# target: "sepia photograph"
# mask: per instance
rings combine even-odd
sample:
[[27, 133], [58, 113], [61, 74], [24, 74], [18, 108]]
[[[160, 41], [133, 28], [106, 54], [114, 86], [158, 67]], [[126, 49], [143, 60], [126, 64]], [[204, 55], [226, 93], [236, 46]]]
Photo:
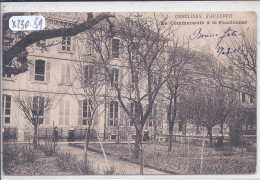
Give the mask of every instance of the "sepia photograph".
[[257, 14], [253, 12], [129, 12], [34, 12], [32, 7], [32, 12], [6, 12], [2, 13], [2, 107], [1, 135], [2, 139], [2, 175], [7, 176], [42, 176], [95, 175], [249, 175], [256, 173], [257, 155], [256, 91], [257, 59]]

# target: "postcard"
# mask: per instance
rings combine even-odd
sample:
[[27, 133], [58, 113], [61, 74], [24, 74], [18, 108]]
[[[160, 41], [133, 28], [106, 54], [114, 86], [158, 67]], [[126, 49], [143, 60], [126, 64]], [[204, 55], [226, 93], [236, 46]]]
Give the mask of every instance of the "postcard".
[[147, 12], [143, 11], [129, 12], [94, 12], [89, 11], [61, 12], [41, 12], [32, 10], [28, 12], [2, 12], [2, 34], [2, 124], [2, 174], [7, 177], [26, 176], [128, 175], [213, 175], [252, 175], [256, 174], [257, 132], [256, 114], [257, 104], [256, 88], [257, 62], [257, 13], [248, 11], [235, 12], [231, 11]]

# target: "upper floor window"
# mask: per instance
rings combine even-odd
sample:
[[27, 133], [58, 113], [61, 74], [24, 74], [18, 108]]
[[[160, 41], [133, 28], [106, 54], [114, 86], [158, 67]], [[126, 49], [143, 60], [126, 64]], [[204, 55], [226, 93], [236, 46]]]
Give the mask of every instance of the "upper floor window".
[[135, 73], [132, 73], [132, 82], [133, 84], [138, 81], [138, 76], [137, 72], [133, 72]]
[[45, 109], [44, 105], [45, 105], [44, 101], [45, 101], [44, 97], [39, 96], [35, 96], [34, 98], [33, 96], [33, 112], [34, 116], [38, 117], [38, 124], [43, 124], [44, 112], [44, 107]]
[[254, 101], [254, 99], [252, 95], [250, 95], [250, 103], [253, 103]]
[[91, 55], [92, 53], [92, 49], [93, 51], [92, 46], [93, 45], [89, 42], [88, 41], [85, 45], [86, 56], [87, 55]]
[[[132, 103], [131, 104], [131, 109], [130, 110], [134, 118], [136, 118], [138, 114], [138, 108], [136, 104]], [[133, 126], [134, 124], [132, 120], [130, 122], [130, 126]]]
[[245, 93], [242, 93], [242, 102], [245, 102]]
[[93, 73], [93, 66], [89, 65], [87, 65], [86, 64], [84, 73], [85, 77], [85, 84], [87, 84], [91, 79], [92, 81]]
[[110, 122], [109, 124], [113, 126], [114, 124], [114, 126], [118, 125], [118, 102], [114, 101], [113, 101], [111, 102], [110, 103], [110, 113], [109, 118], [110, 116]]
[[62, 39], [62, 50], [65, 51], [71, 51], [71, 37], [69, 36], [63, 36]]
[[183, 122], [181, 121], [178, 122], [179, 128], [178, 126], [178, 131], [182, 131], [183, 129]]
[[3, 116], [2, 115], [4, 123], [8, 124], [10, 123], [11, 115], [11, 96], [9, 95], [3, 95], [2, 99], [3, 97], [2, 104], [3, 102], [2, 106], [2, 110]]
[[45, 61], [41, 60], [36, 60], [35, 63], [35, 80], [40, 81], [44, 81], [45, 79], [44, 80], [45, 76]]
[[50, 69], [51, 63], [49, 62], [47, 62], [43, 60], [35, 60], [30, 63], [30, 80], [41, 81], [50, 81]]
[[113, 68], [112, 71], [112, 84], [117, 84], [119, 80], [119, 69]]
[[112, 39], [112, 57], [115, 58], [119, 58], [119, 48], [120, 40], [118, 39]]
[[37, 42], [36, 41], [36, 46], [39, 47], [45, 47], [46, 45], [46, 40], [41, 40]]
[[11, 78], [12, 76], [13, 75], [9, 72], [5, 72], [5, 74], [3, 70], [3, 78]]
[[88, 120], [91, 118], [91, 102], [92, 104], [91, 100], [87, 99], [89, 100], [84, 100], [83, 103], [83, 125], [87, 125]]

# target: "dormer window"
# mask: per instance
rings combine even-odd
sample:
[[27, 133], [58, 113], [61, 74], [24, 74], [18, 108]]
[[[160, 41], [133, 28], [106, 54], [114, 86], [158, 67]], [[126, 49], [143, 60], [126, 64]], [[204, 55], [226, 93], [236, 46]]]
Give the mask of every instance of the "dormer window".
[[65, 51], [71, 51], [71, 37], [69, 36], [63, 36], [62, 39], [62, 50]]
[[119, 58], [119, 48], [120, 40], [118, 39], [112, 39], [112, 57], [115, 58]]

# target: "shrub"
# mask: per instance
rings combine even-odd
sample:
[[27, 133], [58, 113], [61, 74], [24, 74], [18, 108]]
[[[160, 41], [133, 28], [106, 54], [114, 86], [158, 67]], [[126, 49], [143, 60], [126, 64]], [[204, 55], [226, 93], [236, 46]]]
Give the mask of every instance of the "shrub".
[[44, 139], [44, 145], [42, 145], [40, 146], [41, 150], [46, 154], [44, 155], [50, 156], [54, 155], [57, 150], [58, 150], [57, 147], [56, 142], [55, 142], [51, 139]]
[[35, 161], [37, 158], [37, 152], [34, 150], [32, 145], [30, 144], [26, 145], [28, 144], [24, 145], [22, 145], [20, 149], [20, 155], [22, 162], [31, 162], [31, 163]]
[[85, 175], [94, 174], [95, 172], [91, 164], [87, 161], [85, 160], [84, 162], [83, 160], [79, 161], [78, 162], [77, 157], [76, 155], [72, 155], [69, 153], [60, 153], [62, 154], [57, 154], [56, 161], [58, 165], [62, 170], [71, 172], [73, 174]]
[[115, 174], [116, 170], [116, 169], [113, 165], [111, 166], [110, 166], [102, 171], [105, 173], [103, 174], [107, 175], [111, 175]]

